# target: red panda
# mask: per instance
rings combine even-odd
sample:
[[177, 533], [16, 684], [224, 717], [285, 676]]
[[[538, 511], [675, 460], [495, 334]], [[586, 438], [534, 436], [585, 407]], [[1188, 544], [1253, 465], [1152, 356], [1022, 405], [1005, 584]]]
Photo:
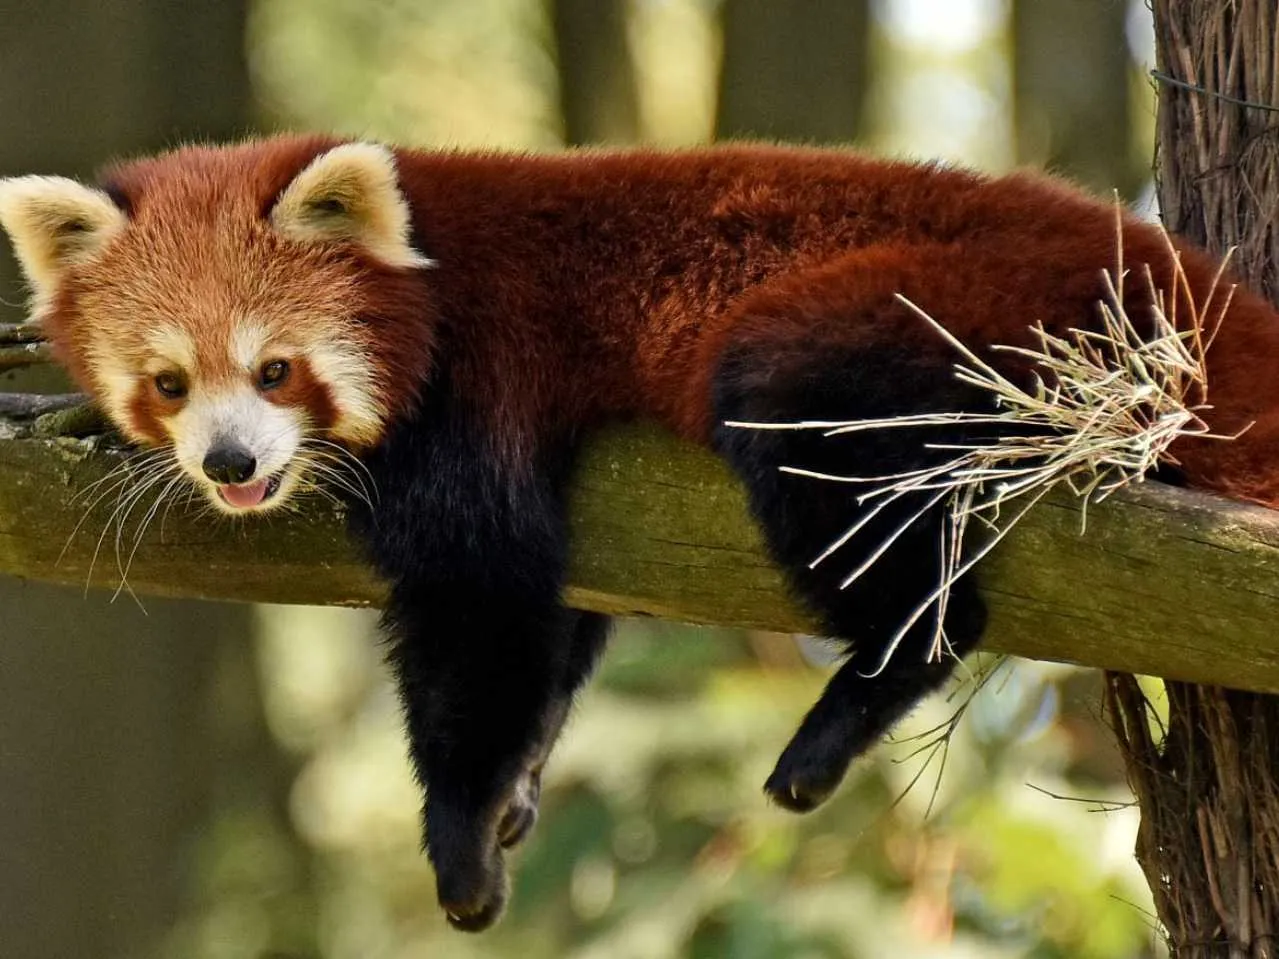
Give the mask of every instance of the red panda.
[[[97, 187], [51, 176], [0, 180], [0, 216], [33, 292], [32, 310], [65, 365], [130, 440], [160, 449], [215, 506], [235, 515], [276, 509], [325, 476], [324, 455], [357, 456], [378, 497], [351, 496], [351, 529], [391, 588], [386, 616], [440, 903], [457, 928], [482, 930], [500, 916], [508, 893], [503, 856], [534, 824], [542, 768], [573, 699], [604, 645], [607, 620], [561, 606], [566, 560], [565, 483], [584, 432], [612, 418], [646, 416], [722, 455], [742, 479], [771, 551], [797, 593], [850, 652], [782, 755], [764, 789], [785, 808], [809, 810], [836, 789], [848, 766], [979, 643], [986, 616], [970, 575], [954, 584], [942, 623], [954, 658], [929, 660], [924, 629], [912, 629], [886, 667], [872, 671], [895, 628], [937, 580], [940, 508], [907, 530], [850, 589], [838, 588], [845, 569], [808, 564], [832, 536], [858, 520], [862, 506], [844, 489], [778, 470], [787, 464], [830, 473], [888, 473], [924, 467], [969, 427], [862, 434], [836, 445], [810, 433], [729, 429], [724, 423], [873, 418], [919, 412], [989, 410], [991, 398], [954, 378], [952, 350], [895, 297], [903, 293], [1003, 372], [1024, 380], [1029, 371], [994, 344], [1027, 345], [1032, 322], [1053, 333], [1096, 326], [1103, 270], [1114, 265], [1116, 219], [1111, 206], [1029, 173], [1000, 177], [818, 150], [736, 145], [689, 152], [587, 152], [545, 156], [427, 152], [315, 137], [280, 137], [218, 147], [190, 147], [108, 168]], [[1174, 448], [1184, 482], [1262, 504], [1279, 505], [1279, 314], [1256, 295], [1237, 291], [1208, 359], [1215, 431], [1249, 430], [1231, 444], [1183, 440]], [[1180, 249], [1188, 283], [1174, 287], [1165, 240], [1155, 227], [1123, 217], [1124, 257], [1178, 297], [1206, 297], [1218, 266], [1198, 250]], [[873, 521], [866, 542], [877, 543], [919, 504], [908, 497]], [[1124, 288], [1130, 314], [1149, 314], [1151, 295], [1136, 282]], [[841, 562], [861, 564], [870, 549], [851, 542]]]

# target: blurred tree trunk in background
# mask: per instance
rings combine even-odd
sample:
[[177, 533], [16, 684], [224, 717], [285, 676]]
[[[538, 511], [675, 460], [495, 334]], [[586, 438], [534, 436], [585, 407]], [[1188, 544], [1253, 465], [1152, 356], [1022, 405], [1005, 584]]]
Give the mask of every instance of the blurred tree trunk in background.
[[870, 20], [868, 0], [807, 0], [803, 3], [780, 3], [775, 0], [724, 0], [722, 8], [723, 49], [715, 139], [751, 137], [826, 143], [855, 141], [861, 132], [869, 70]]
[[214, 773], [231, 762], [222, 749], [210, 748], [210, 689], [220, 651], [234, 645], [249, 663], [247, 607], [220, 607], [145, 598], [146, 616], [127, 595], [108, 606], [105, 595], [0, 578], [0, 887], [0, 955], [18, 957], [94, 957], [98, 959], [144, 955], [177, 912], [193, 865], [191, 834], [208, 808]]
[[558, 64], [560, 100], [566, 143], [572, 145], [597, 143], [620, 144], [632, 143], [639, 138], [639, 109], [632, 57], [628, 48], [628, 0], [550, 0]]
[[0, 141], [0, 169], [6, 172], [35, 170], [85, 175], [110, 155], [156, 149], [193, 136], [227, 136], [244, 133], [249, 121], [249, 86], [243, 47], [247, 0], [195, 0], [178, 4], [157, 0], [113, 0], [109, 3], [45, 0], [39, 3], [11, 2], [1, 3], [3, 30], [0, 34], [0, 108], [4, 134]]
[[1018, 163], [1048, 168], [1069, 176], [1105, 195], [1116, 189], [1126, 198], [1135, 197], [1149, 178], [1149, 165], [1133, 147], [1130, 84], [1131, 62], [1125, 34], [1127, 4], [1118, 0], [1077, 0], [1073, 2], [1021, 2], [1012, 4], [1014, 111]]
[[[207, 805], [214, 771], [226, 758], [210, 748], [210, 697], [217, 657], [231, 645], [239, 657], [251, 664], [249, 607], [147, 600], [147, 617], [127, 595], [108, 608], [103, 597], [0, 578], [0, 949], [15, 958], [141, 956], [161, 927], [172, 920], [190, 862], [180, 863], [175, 852]], [[0, 43], [0, 175], [27, 172], [85, 175], [111, 155], [152, 150], [192, 137], [222, 137], [243, 133], [251, 116], [243, 40], [247, 0], [113, 0], [109, 3], [44, 0], [40, 3], [4, 3]], [[18, 320], [19, 286], [7, 245], [0, 242], [0, 320]], [[0, 377], [0, 390], [52, 386]], [[109, 543], [100, 562], [114, 563]]]
[[[1132, 676], [1109, 676], [1112, 718], [1143, 813], [1136, 854], [1146, 874], [1175, 959], [1272, 959], [1279, 944], [1279, 697], [1168, 681], [1167, 721], [1161, 742], [1150, 731], [1164, 725]], [[1237, 246], [1233, 267], [1245, 283], [1279, 303], [1279, 104], [1279, 7], [1271, 0], [1154, 0], [1158, 68], [1164, 76], [1158, 85], [1159, 196], [1167, 227], [1220, 255]]]

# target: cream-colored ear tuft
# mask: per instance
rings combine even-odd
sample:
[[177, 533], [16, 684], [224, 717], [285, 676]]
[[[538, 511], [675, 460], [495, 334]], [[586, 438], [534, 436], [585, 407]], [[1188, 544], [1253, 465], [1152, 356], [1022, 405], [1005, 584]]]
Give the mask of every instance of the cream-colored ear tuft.
[[280, 196], [270, 215], [273, 226], [289, 238], [308, 243], [343, 240], [355, 242], [388, 265], [407, 268], [434, 267], [435, 262], [416, 251], [410, 243], [410, 210], [406, 199], [399, 187], [394, 154], [384, 146], [363, 141], [336, 146], [318, 157], [298, 174]]
[[23, 176], [0, 180], [0, 224], [9, 235], [18, 261], [32, 289], [37, 304], [49, 300], [67, 267], [92, 259], [127, 223], [127, 216], [106, 193], [64, 177]]

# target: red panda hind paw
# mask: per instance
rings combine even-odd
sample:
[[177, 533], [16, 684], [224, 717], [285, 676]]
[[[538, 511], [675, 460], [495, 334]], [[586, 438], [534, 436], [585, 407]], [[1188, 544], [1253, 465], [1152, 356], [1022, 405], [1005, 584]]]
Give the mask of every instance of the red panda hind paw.
[[497, 829], [497, 840], [502, 849], [509, 849], [523, 843], [537, 822], [541, 783], [541, 769], [534, 769], [523, 774], [517, 782], [511, 796], [498, 818]]
[[789, 748], [783, 755], [765, 783], [764, 792], [778, 805], [792, 812], [803, 813], [811, 811], [826, 801], [835, 791], [843, 779], [847, 768], [847, 762], [835, 762], [826, 764], [798, 763]]

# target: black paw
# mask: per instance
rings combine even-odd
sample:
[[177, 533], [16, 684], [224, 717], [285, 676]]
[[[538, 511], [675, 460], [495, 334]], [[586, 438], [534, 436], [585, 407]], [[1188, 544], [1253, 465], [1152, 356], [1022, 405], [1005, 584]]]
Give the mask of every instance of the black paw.
[[537, 820], [541, 785], [541, 769], [535, 769], [524, 774], [518, 779], [510, 797], [498, 820], [497, 831], [497, 840], [502, 849], [509, 849], [523, 842], [531, 831]]
[[502, 850], [516, 846], [526, 838], [536, 822], [541, 788], [541, 766], [521, 772], [509, 790], [508, 797], [498, 805], [496, 812], [476, 813], [459, 806], [450, 807], [445, 803], [428, 807], [428, 823], [434, 823], [434, 839], [428, 825], [428, 846], [436, 874], [439, 903], [452, 926], [462, 931], [477, 932], [490, 927], [501, 917], [510, 893]]
[[788, 760], [789, 749], [782, 757], [764, 784], [764, 790], [775, 803], [791, 812], [802, 813], [809, 812], [826, 801], [842, 781], [846, 766], [841, 766], [837, 769], [818, 766], [805, 766], [802, 761]]
[[808, 812], [825, 802], [841, 783], [853, 758], [870, 746], [875, 740], [856, 720], [861, 711], [853, 713], [842, 712], [834, 716], [824, 716], [814, 711], [806, 719], [785, 749], [764, 786], [764, 790], [778, 805], [795, 812]]
[[436, 862], [437, 892], [439, 903], [450, 924], [461, 931], [478, 932], [487, 929], [497, 921], [504, 911], [509, 894], [509, 886], [501, 852], [495, 849], [486, 855], [454, 856], [446, 863]]

